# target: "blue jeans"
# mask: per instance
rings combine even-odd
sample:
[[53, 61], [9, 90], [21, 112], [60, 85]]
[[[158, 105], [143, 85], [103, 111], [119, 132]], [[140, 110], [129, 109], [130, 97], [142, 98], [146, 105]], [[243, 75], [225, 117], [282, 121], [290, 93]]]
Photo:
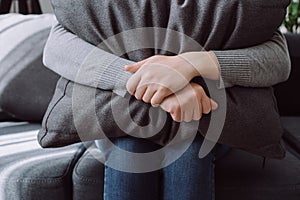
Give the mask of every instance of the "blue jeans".
[[[200, 147], [203, 141], [203, 137], [198, 134], [192, 144], [184, 154], [172, 164], [160, 170], [141, 174], [135, 173], [129, 173], [118, 171], [107, 166], [105, 167], [104, 194], [104, 200], [188, 200], [214, 200], [214, 160], [219, 156], [225, 153], [229, 149], [222, 145], [218, 145], [212, 152], [202, 159], [198, 157]], [[116, 145], [128, 151], [141, 153], [155, 150], [161, 147], [151, 142], [142, 139], [130, 138], [119, 138], [112, 140]], [[129, 160], [125, 162], [130, 162]]]

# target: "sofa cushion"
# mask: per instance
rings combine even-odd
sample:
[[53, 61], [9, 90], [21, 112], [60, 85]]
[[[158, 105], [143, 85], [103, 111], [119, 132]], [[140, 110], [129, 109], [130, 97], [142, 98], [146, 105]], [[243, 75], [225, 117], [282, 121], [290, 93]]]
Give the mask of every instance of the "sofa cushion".
[[285, 133], [283, 137], [284, 140], [287, 145], [286, 144], [287, 149], [297, 157], [300, 159], [300, 117], [296, 116], [298, 117], [281, 117], [281, 119], [283, 126], [285, 130]]
[[0, 39], [1, 43], [0, 58], [0, 110], [4, 111], [12, 117], [16, 119], [32, 121], [41, 121], [43, 115], [54, 91], [58, 76], [46, 68], [42, 63], [42, 55], [44, 46], [48, 37], [53, 20], [53, 15], [49, 14], [41, 15], [31, 15], [9, 14], [0, 15]]
[[97, 147], [94, 145], [88, 148], [88, 149], [80, 159], [77, 163], [74, 169], [72, 178], [73, 182], [73, 200], [94, 200], [99, 199], [97, 200], [103, 199], [104, 179], [104, 165], [94, 156], [101, 156]]
[[74, 166], [84, 149], [81, 145], [73, 145], [65, 148], [57, 149], [41, 149], [36, 140], [37, 129], [41, 126], [34, 124], [23, 123], [0, 123], [0, 157], [1, 161], [0, 166], [0, 199], [12, 199], [16, 200], [29, 199], [37, 199], [50, 200], [54, 199], [61, 200], [65, 200], [72, 199], [72, 173]]
[[247, 200], [280, 200], [284, 199], [293, 200], [299, 200], [300, 194], [300, 160], [293, 155], [287, 150], [286, 157], [282, 160], [267, 159], [264, 169], [263, 167], [263, 158], [237, 150], [233, 150], [221, 160], [216, 163], [216, 199], [223, 200], [223, 199], [238, 200], [242, 199]]

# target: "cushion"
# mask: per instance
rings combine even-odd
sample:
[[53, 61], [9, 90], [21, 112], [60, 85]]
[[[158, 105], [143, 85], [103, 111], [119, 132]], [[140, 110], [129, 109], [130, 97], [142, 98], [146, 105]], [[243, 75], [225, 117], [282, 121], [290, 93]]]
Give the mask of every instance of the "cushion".
[[[53, 0], [54, 10], [58, 20], [64, 27], [90, 43], [97, 45], [104, 39], [125, 30], [142, 27], [161, 27], [179, 31], [191, 37], [207, 50], [214, 49], [221, 49], [240, 48], [257, 44], [269, 39], [273, 33], [279, 26], [285, 15], [285, 8], [289, 1], [276, 1], [272, 4], [261, 1], [184, 1], [186, 3], [170, 1], [141, 1], [137, 2], [127, 1], [118, 2], [114, 1], [81, 1], [77, 0], [63, 1]], [[61, 146], [84, 140], [90, 140], [98, 138], [101, 130], [110, 137], [117, 137], [125, 135], [112, 116], [112, 108], [123, 100], [110, 92], [112, 91], [97, 90], [95, 98], [97, 107], [93, 107], [92, 100], [84, 97], [84, 92], [92, 89], [67, 80], [62, 78], [58, 84], [56, 91], [43, 120], [43, 127], [39, 134], [39, 141], [43, 147]], [[227, 96], [227, 114], [223, 131], [219, 142], [263, 156], [280, 158], [284, 156], [284, 151], [280, 143], [281, 136], [283, 131], [281, 127], [272, 88], [250, 88], [234, 87], [226, 90]], [[130, 99], [131, 116], [141, 127], [149, 124], [149, 105]], [[168, 115], [162, 130], [155, 136], [149, 139], [163, 145], [169, 142], [176, 133], [178, 126]], [[124, 57], [134, 61], [140, 60], [156, 54], [167, 54], [163, 49], [144, 49], [127, 53]], [[130, 49], [131, 41], [140, 42], [132, 38], [123, 38], [114, 46], [108, 46], [109, 51], [118, 55], [121, 49]], [[75, 98], [83, 98], [84, 108], [72, 110], [72, 86], [78, 86], [83, 93]], [[200, 49], [192, 49], [184, 40], [179, 42], [179, 46], [176, 53]], [[95, 128], [94, 123], [91, 119], [95, 108], [98, 122], [103, 130]], [[207, 125], [210, 117], [208, 116], [201, 120], [200, 124]], [[174, 44], [166, 34], [165, 46]], [[121, 119], [124, 112], [121, 107], [116, 111]], [[79, 119], [73, 119], [73, 112], [80, 115]], [[77, 131], [84, 133], [77, 137]], [[205, 127], [200, 132], [205, 135]], [[125, 126], [128, 119], [123, 118]], [[254, 19], [257, 23], [252, 26]], [[74, 121], [78, 124], [75, 128]], [[209, 13], [215, 13], [211, 17]], [[79, 17], [78, 13], [83, 13]], [[152, 13], [151, 18], [148, 13]]]
[[[216, 200], [222, 200], [226, 199], [237, 200], [243, 199], [248, 200], [258, 199], [269, 200], [280, 200], [284, 199], [295, 200], [299, 200], [300, 188], [299, 184], [300, 178], [299, 170], [300, 170], [299, 160], [288, 151], [285, 158], [282, 160], [266, 160], [265, 166], [263, 169], [263, 158], [239, 150], [233, 149], [228, 152], [226, 156], [216, 161], [215, 171], [216, 189]], [[77, 163], [73, 172], [73, 198], [76, 200], [81, 200], [82, 198], [90, 200], [98, 199], [103, 196], [103, 164], [96, 159], [95, 156], [99, 150], [92, 146], [84, 154]]]
[[284, 116], [286, 117], [281, 117], [281, 119], [285, 132], [283, 137], [286, 144], [287, 149], [300, 159], [300, 116], [294, 117], [288, 116], [290, 117]]
[[0, 58], [0, 110], [2, 110], [15, 119], [33, 121], [41, 121], [44, 114], [53, 94], [56, 83], [58, 79], [58, 75], [45, 68], [42, 62], [42, 57], [43, 49], [47, 39], [53, 20], [53, 15], [49, 14], [41, 15], [30, 15], [10, 14], [0, 15], [0, 39], [1, 43]]
[[[259, 0], [235, 0], [229, 1], [225, 0], [205, 1], [198, 0], [194, 1], [190, 0], [180, 1], [167, 0], [163, 1], [150, 0], [128, 1], [117, 1], [105, 0], [101, 1], [95, 0], [86, 1], [76, 0], [51, 0], [54, 12], [58, 20], [64, 27], [85, 40], [95, 45], [100, 44], [103, 40], [126, 30], [143, 27], [157, 27], [166, 28], [184, 33], [197, 41], [201, 46], [207, 50], [216, 49], [230, 49], [246, 47], [261, 43], [271, 38], [275, 30], [281, 25], [286, 13], [286, 8], [290, 1], [288, 0], [274, 0], [270, 2]], [[136, 60], [151, 56], [153, 53], [157, 54], [166, 52], [155, 48], [154, 52], [149, 50], [143, 52], [142, 56], [133, 53], [126, 56], [131, 60]], [[126, 42], [117, 41], [120, 43], [118, 47], [127, 49]], [[107, 50], [118, 52], [117, 48], [111, 47]], [[186, 44], [180, 43], [181, 52]], [[170, 41], [166, 40], [164, 45], [169, 45]]]
[[288, 151], [285, 158], [282, 160], [266, 159], [265, 166], [263, 169], [263, 158], [238, 150], [231, 150], [227, 156], [216, 162], [216, 180], [216, 199], [224, 200], [222, 199], [238, 200], [242, 199], [249, 200], [259, 199], [266, 200], [280, 200], [285, 199], [294, 200], [298, 200], [300, 195], [300, 172], [299, 174], [300, 166], [300, 160]]
[[85, 149], [81, 144], [71, 145], [67, 147], [59, 149], [42, 149], [37, 142], [36, 139], [37, 130], [40, 128], [40, 124], [31, 124], [23, 122], [13, 123], [9, 123], [0, 123], [0, 156], [1, 160], [0, 169], [0, 175], [1, 179], [0, 184], [0, 199], [13, 199], [17, 200], [28, 199], [42, 199], [46, 200], [59, 199], [72, 199], [72, 173], [75, 165]]
[[72, 179], [73, 181], [73, 200], [79, 200], [86, 199], [84, 200], [102, 199], [103, 195], [104, 183], [104, 166], [95, 156], [101, 156], [101, 153], [99, 153], [99, 149], [94, 145], [90, 147], [86, 151], [77, 163], [73, 171]]
[[[146, 126], [151, 123], [163, 128], [156, 135], [149, 138], [151, 140], [161, 145], [164, 145], [171, 141], [178, 131], [179, 127], [179, 123], [173, 121], [168, 114], [166, 120], [161, 113], [165, 112], [159, 108], [154, 109], [154, 114], [157, 118], [150, 122], [149, 114], [151, 106], [128, 96], [124, 98], [113, 94], [111, 91], [97, 89], [95, 96], [90, 96], [86, 94], [95, 94], [94, 88], [77, 84], [62, 77], [58, 82], [55, 93], [44, 117], [42, 128], [39, 132], [38, 137], [39, 143], [44, 147], [58, 147], [68, 145], [76, 142], [93, 140], [103, 138], [103, 133], [108, 137], [119, 137], [126, 136], [126, 132], [119, 125], [126, 125], [129, 116], [125, 115], [124, 107], [116, 107], [116, 105], [123, 105], [125, 101], [130, 101], [129, 106], [130, 114], [135, 122], [138, 124], [132, 132], [141, 127]], [[240, 148], [253, 153], [267, 157], [280, 158], [284, 157], [284, 150], [281, 145], [280, 141], [282, 130], [272, 88], [252, 88], [234, 87], [227, 90], [227, 112], [224, 127], [219, 142], [236, 148]], [[210, 120], [209, 115], [201, 119], [199, 128], [204, 135]], [[74, 98], [80, 97], [80, 107], [74, 107]], [[238, 121], [243, 124], [239, 126], [234, 124]], [[76, 85], [76, 95], [74, 95], [74, 85]], [[95, 123], [93, 117], [95, 113], [97, 121]], [[268, 104], [260, 100], [264, 99]], [[266, 137], [266, 135], [272, 135], [272, 137]], [[116, 116], [119, 112], [123, 114]]]

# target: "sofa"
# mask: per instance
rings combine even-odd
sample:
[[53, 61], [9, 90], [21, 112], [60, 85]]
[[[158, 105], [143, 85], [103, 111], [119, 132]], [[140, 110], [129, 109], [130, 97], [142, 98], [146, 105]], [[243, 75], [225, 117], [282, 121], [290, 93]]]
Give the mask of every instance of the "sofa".
[[[104, 176], [101, 172], [102, 164], [93, 157], [98, 152], [94, 142], [80, 143], [61, 148], [42, 149], [37, 142], [36, 134], [40, 128], [40, 120], [45, 110], [46, 105], [50, 100], [58, 77], [53, 72], [46, 70], [41, 61], [42, 57], [42, 48], [51, 24], [51, 15], [33, 16], [32, 20], [38, 23], [50, 23], [42, 29], [32, 35], [38, 36], [39, 43], [34, 42], [36, 48], [36, 54], [29, 50], [25, 56], [33, 58], [25, 66], [18, 62], [12, 63], [8, 71], [7, 66], [9, 59], [18, 60], [17, 48], [10, 50], [5, 59], [0, 60], [0, 71], [6, 69], [4, 78], [0, 82], [0, 121], [0, 155], [1, 159], [0, 168], [0, 200], [46, 200], [50, 199], [65, 200], [71, 199], [78, 200], [100, 199], [103, 194], [103, 182]], [[286, 157], [282, 160], [267, 159], [236, 149], [232, 150], [225, 156], [216, 162], [216, 200], [236, 199], [255, 200], [280, 200], [284, 199], [295, 200], [300, 200], [300, 106], [293, 107], [293, 113], [287, 105], [289, 103], [285, 97], [284, 93], [297, 91], [297, 87], [300, 83], [300, 79], [297, 79], [298, 74], [294, 74], [298, 70], [292, 70], [291, 78], [286, 82], [275, 87], [280, 112], [282, 116], [282, 124], [285, 129], [283, 140], [287, 150]], [[300, 60], [300, 54], [291, 54], [291, 61]], [[30, 87], [29, 82], [36, 85], [35, 90]], [[300, 102], [299, 98], [295, 96], [293, 101]], [[295, 61], [292, 68], [298, 67]], [[23, 41], [29, 41], [25, 37]], [[19, 17], [22, 22], [23, 16]], [[24, 62], [24, 57], [20, 58]]]

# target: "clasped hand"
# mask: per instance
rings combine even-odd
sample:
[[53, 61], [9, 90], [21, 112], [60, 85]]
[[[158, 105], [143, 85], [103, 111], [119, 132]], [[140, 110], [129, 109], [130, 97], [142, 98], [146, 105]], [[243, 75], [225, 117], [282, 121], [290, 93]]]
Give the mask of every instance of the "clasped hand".
[[217, 103], [208, 97], [202, 87], [195, 83], [189, 83], [193, 78], [200, 75], [200, 73], [196, 67], [192, 65], [189, 61], [180, 56], [169, 56], [157, 55], [131, 65], [125, 66], [125, 69], [130, 72], [134, 73], [128, 81], [126, 86], [129, 93], [135, 96], [137, 100], [142, 100], [147, 103], [151, 103], [153, 107], [159, 106], [171, 115], [174, 121], [181, 122], [183, 121], [188, 122], [201, 119], [203, 113], [207, 114], [212, 110], [217, 109]]

